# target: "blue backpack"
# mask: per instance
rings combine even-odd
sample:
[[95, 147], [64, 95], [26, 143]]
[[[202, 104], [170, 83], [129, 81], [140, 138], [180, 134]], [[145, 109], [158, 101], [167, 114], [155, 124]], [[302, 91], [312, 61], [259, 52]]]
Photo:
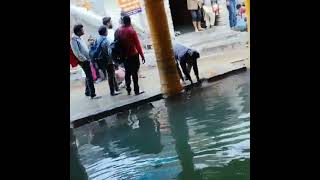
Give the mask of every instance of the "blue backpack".
[[89, 51], [89, 55], [92, 60], [96, 60], [100, 58], [101, 52], [101, 45], [103, 41], [104, 43], [104, 40], [100, 41], [100, 43], [97, 42], [97, 39], [92, 46], [91, 46]]

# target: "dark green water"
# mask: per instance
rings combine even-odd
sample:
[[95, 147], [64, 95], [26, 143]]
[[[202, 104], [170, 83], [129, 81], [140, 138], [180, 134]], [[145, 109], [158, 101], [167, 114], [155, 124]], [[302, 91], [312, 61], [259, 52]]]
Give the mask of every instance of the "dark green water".
[[246, 72], [212, 83], [204, 83], [202, 88], [195, 88], [178, 97], [158, 101], [123, 112], [98, 122], [91, 123], [74, 130], [77, 139], [79, 157], [90, 179], [96, 180], [111, 179], [149, 179], [153, 180], [180, 179], [249, 180], [250, 176], [250, 72]]

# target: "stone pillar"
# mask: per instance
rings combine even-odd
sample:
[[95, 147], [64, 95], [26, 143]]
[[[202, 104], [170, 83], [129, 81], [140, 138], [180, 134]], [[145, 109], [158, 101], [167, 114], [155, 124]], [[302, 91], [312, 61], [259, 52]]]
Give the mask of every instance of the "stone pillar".
[[247, 22], [248, 32], [250, 32], [250, 0], [246, 0], [245, 3], [246, 10]]
[[164, 0], [145, 0], [145, 5], [146, 13], [150, 30], [152, 43], [155, 51], [156, 59], [158, 67], [159, 76], [160, 76], [161, 89], [163, 93], [169, 96], [177, 94], [181, 92], [182, 88], [176, 67], [172, 45], [168, 22], [165, 10]]

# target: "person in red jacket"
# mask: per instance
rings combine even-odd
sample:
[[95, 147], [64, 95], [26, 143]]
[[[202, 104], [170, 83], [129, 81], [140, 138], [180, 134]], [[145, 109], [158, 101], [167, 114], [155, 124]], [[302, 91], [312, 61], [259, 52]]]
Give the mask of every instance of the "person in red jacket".
[[131, 80], [131, 75], [133, 80], [135, 96], [144, 93], [139, 91], [138, 78], [138, 73], [140, 66], [139, 55], [141, 56], [143, 65], [145, 62], [145, 60], [141, 45], [136, 32], [131, 25], [131, 20], [129, 16], [123, 16], [122, 19], [122, 25], [116, 32], [116, 38], [119, 39], [121, 45], [123, 49], [122, 50], [122, 56], [124, 59], [125, 75], [126, 89], [129, 96], [131, 93], [131, 86], [130, 88]]

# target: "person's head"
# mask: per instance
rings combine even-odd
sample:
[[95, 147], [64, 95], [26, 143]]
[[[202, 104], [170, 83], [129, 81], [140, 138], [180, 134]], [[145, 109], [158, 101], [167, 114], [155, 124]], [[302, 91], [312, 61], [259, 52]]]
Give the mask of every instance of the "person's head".
[[111, 19], [111, 17], [104, 17], [102, 20], [103, 25], [107, 26], [107, 28], [112, 29], [113, 27]]
[[73, 29], [74, 34], [78, 36], [80, 36], [84, 35], [83, 25], [81, 24], [76, 24]]
[[103, 26], [100, 26], [98, 31], [99, 35], [103, 36], [107, 36], [108, 33], [107, 28], [104, 24]]
[[90, 35], [90, 38], [89, 36], [88, 41], [89, 45], [93, 45], [95, 41], [95, 38], [94, 37]]
[[131, 20], [130, 16], [126, 15], [124, 17], [123, 15], [122, 21], [125, 26], [130, 26], [131, 24]]
[[241, 4], [237, 4], [236, 7], [236, 9], [240, 9], [241, 8]]
[[187, 63], [190, 64], [191, 64], [199, 58], [200, 58], [200, 56], [199, 52], [198, 52], [194, 50], [193, 49], [192, 53], [187, 60]]

